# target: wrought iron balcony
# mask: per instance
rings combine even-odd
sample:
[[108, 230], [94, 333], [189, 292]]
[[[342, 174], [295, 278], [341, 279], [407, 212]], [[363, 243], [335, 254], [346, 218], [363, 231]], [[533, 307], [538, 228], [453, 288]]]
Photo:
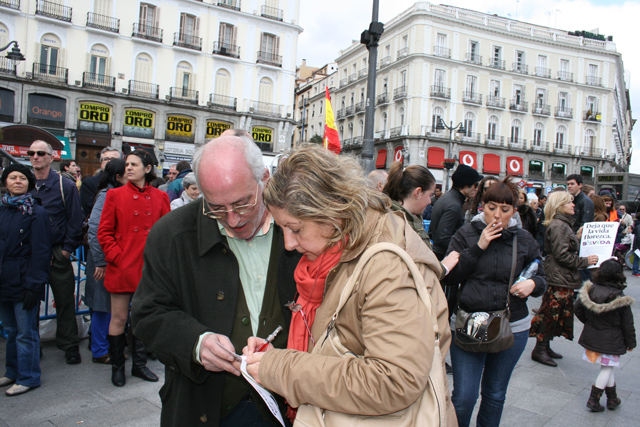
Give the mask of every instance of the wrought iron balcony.
[[393, 138], [398, 137], [402, 135], [402, 126], [397, 126], [399, 127], [390, 128], [389, 135], [390, 138]]
[[441, 85], [432, 85], [431, 88], [430, 96], [433, 97], [439, 98], [450, 99], [451, 97], [451, 89], [445, 87]]
[[354, 137], [352, 141], [352, 147], [361, 147], [363, 143], [363, 137], [361, 136], [356, 136], [358, 137]]
[[240, 58], [240, 47], [235, 45], [230, 44], [223, 42], [214, 42], [213, 47], [213, 54], [216, 54], [236, 58]]
[[469, 132], [465, 132], [464, 134], [460, 134], [460, 137], [462, 142], [467, 144], [480, 145], [482, 144], [482, 135], [481, 133]]
[[40, 63], [33, 63], [32, 70], [32, 75], [34, 79], [43, 80], [55, 83], [62, 84], [68, 84], [68, 69], [66, 68]]
[[217, 5], [218, 6], [238, 11], [242, 10], [241, 9], [241, 1], [239, 0], [218, 0]]
[[133, 80], [129, 80], [128, 89], [129, 95], [134, 96], [156, 99], [158, 99], [159, 95], [159, 85], [157, 84]]
[[564, 154], [568, 155], [571, 154], [572, 150], [572, 146], [568, 144], [559, 144], [555, 143], [553, 149], [554, 153], [559, 154]]
[[36, 15], [39, 15], [48, 17], [67, 22], [71, 22], [72, 18], [72, 8], [56, 3], [50, 1], [42, 0], [36, 0]]
[[564, 71], [559, 71], [558, 70], [557, 75], [558, 80], [560, 80], [569, 82], [573, 82], [573, 74], [572, 72]]
[[389, 102], [389, 99], [388, 92], [383, 92], [385, 93], [382, 93], [377, 96], [377, 100], [376, 105], [378, 105], [385, 104]]
[[283, 107], [280, 105], [269, 103], [257, 101], [251, 101], [250, 112], [266, 116], [275, 117], [282, 117], [281, 111]]
[[511, 71], [517, 73], [524, 74], [528, 74], [528, 65], [525, 64], [521, 62], [513, 62]]
[[583, 112], [584, 121], [593, 122], [600, 122], [601, 120], [601, 113], [596, 111], [593, 111], [590, 109]]
[[385, 56], [387, 57], [384, 57], [380, 60], [378, 68], [383, 68], [391, 64], [391, 57], [389, 56]]
[[555, 106], [555, 111], [554, 115], [558, 118], [571, 119], [573, 118], [573, 108], [572, 108], [557, 106], [556, 108]]
[[360, 70], [359, 70], [358, 74], [358, 78], [361, 78], [367, 76], [368, 72], [369, 71], [365, 68], [364, 68]]
[[83, 73], [82, 87], [85, 88], [97, 89], [98, 90], [115, 92], [115, 77], [99, 74], [88, 72]]
[[162, 43], [163, 39], [163, 29], [149, 25], [140, 23], [134, 23], [133, 26], [132, 37], [142, 38], [144, 39]]
[[180, 102], [184, 102], [193, 104], [197, 105], [199, 101], [199, 91], [195, 90], [191, 90], [186, 88], [180, 87], [170, 87], [170, 101], [175, 102], [175, 101]]
[[[446, 134], [444, 128], [435, 127], [427, 126], [422, 126], [421, 131], [426, 137], [448, 139], [448, 131]], [[422, 131], [423, 129], [424, 131], [423, 133]]]
[[510, 103], [510, 110], [514, 111], [527, 112], [528, 110], [528, 103], [521, 99], [513, 98]]
[[184, 33], [176, 32], [174, 35], [174, 40], [173, 45], [190, 49], [202, 51], [202, 38], [194, 35]]
[[464, 91], [463, 94], [463, 102], [471, 103], [481, 105], [482, 103], [482, 95], [471, 91]]
[[346, 114], [346, 109], [344, 108], [340, 108], [342, 109], [338, 109], [335, 114], [336, 119], [340, 119], [345, 118]]
[[503, 70], [505, 70], [505, 61], [494, 58], [492, 58], [489, 63], [488, 66], [492, 68]]
[[350, 116], [354, 114], [355, 112], [355, 106], [353, 105], [351, 105], [346, 107], [345, 112], [346, 116]]
[[535, 72], [536, 76], [546, 78], [551, 78], [551, 69], [542, 67], [536, 67]]
[[87, 27], [95, 28], [116, 33], [119, 33], [120, 23], [120, 19], [94, 13], [88, 11], [87, 16], [86, 28]]
[[486, 106], [489, 107], [504, 109], [506, 104], [505, 99], [506, 98], [495, 96], [488, 96], [486, 99]]
[[0, 6], [2, 6], [18, 10], [20, 9], [20, 0], [0, 0]]
[[451, 49], [443, 46], [434, 46], [433, 49], [433, 55], [440, 57], [449, 58], [451, 58]]
[[257, 53], [257, 63], [261, 63], [278, 67], [282, 67], [282, 56], [276, 54], [271, 52], [259, 51]]
[[545, 179], [545, 173], [542, 171], [529, 171], [528, 176], [529, 179], [532, 180], [537, 180], [544, 181]]
[[410, 48], [406, 47], [399, 50], [398, 49], [397, 56], [397, 60], [401, 59], [409, 55], [409, 49]]
[[394, 92], [393, 99], [396, 100], [404, 98], [407, 96], [407, 90], [406, 86], [401, 86], [401, 87], [394, 89]]
[[593, 86], [602, 86], [602, 78], [595, 76], [587, 76], [586, 79], [585, 84]]
[[556, 172], [552, 171], [551, 174], [551, 179], [555, 181], [559, 181], [566, 182], [566, 180], [567, 174], [565, 173]]
[[510, 149], [520, 149], [522, 150], [526, 149], [527, 145], [527, 140], [522, 138], [519, 138], [509, 137], [508, 141], [508, 145]]
[[356, 113], [363, 112], [365, 108], [364, 103], [363, 101], [360, 102], [355, 104], [355, 111]]
[[482, 56], [475, 53], [467, 53], [465, 56], [465, 62], [480, 65], [482, 64]]
[[602, 149], [596, 148], [591, 145], [592, 146], [584, 146], [576, 147], [576, 155], [581, 156], [594, 157], [598, 158], [602, 158], [604, 154], [604, 150]]
[[348, 79], [346, 78], [344, 78], [339, 81], [339, 87], [342, 87], [347, 85], [348, 83]]
[[237, 109], [237, 98], [228, 96], [211, 93], [209, 99], [208, 105], [212, 108], [216, 108], [225, 110], [229, 110], [236, 111]]
[[283, 10], [281, 9], [276, 8], [263, 5], [261, 8], [261, 16], [266, 18], [275, 20], [283, 22]]
[[358, 74], [354, 73], [350, 75], [349, 75], [348, 79], [349, 83], [351, 83], [357, 80], [357, 75]]
[[7, 56], [0, 56], [0, 73], [5, 74], [16, 75], [16, 62], [7, 58], [5, 57]]
[[532, 105], [532, 113], [535, 115], [550, 116], [550, 105], [544, 104], [539, 104], [537, 103]]
[[543, 152], [548, 152], [549, 150], [549, 144], [548, 142], [540, 141], [532, 140], [534, 141], [531, 141], [530, 149], [534, 151]]
[[504, 142], [504, 137], [493, 134], [486, 134], [485, 137], [485, 144], [489, 146], [500, 147], [504, 147], [505, 143]]

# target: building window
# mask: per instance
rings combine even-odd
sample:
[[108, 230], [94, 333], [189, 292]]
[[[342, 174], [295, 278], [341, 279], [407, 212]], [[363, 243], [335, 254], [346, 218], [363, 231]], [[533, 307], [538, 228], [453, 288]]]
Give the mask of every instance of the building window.
[[525, 52], [521, 51], [516, 51], [516, 63], [515, 65], [516, 71], [521, 72], [525, 72], [526, 70], [526, 61]]
[[511, 126], [510, 142], [517, 143], [521, 142], [520, 141], [521, 127], [522, 125], [519, 119], [514, 119]]
[[148, 54], [142, 53], [137, 56], [135, 66], [135, 76], [134, 80], [141, 82], [145, 82], [149, 83], [153, 81], [152, 77], [153, 71], [153, 60]]
[[236, 28], [234, 25], [222, 22], [219, 26], [219, 38], [220, 48], [233, 49], [236, 44]]
[[[184, 13], [181, 13], [180, 18], [180, 34], [183, 39], [184, 36], [191, 37], [197, 37], [199, 33], [199, 19], [195, 16]], [[185, 41], [184, 39], [180, 41]]]
[[502, 63], [502, 48], [499, 46], [493, 46], [492, 59], [492, 66], [495, 68], [503, 68]]
[[261, 51], [269, 55], [278, 55], [279, 49], [279, 38], [273, 34], [265, 33], [261, 33], [261, 41], [260, 45], [261, 47]]
[[479, 61], [479, 43], [475, 41], [470, 41], [469, 44], [469, 56], [468, 60], [473, 63], [478, 63]]
[[514, 85], [514, 103], [517, 105], [522, 105], [524, 102], [524, 87], [521, 85]]
[[435, 72], [435, 77], [434, 77], [436, 89], [439, 91], [443, 91], [445, 86], [445, 79], [446, 77], [445, 70], [440, 69], [436, 69]]
[[433, 109], [432, 122], [432, 128], [434, 132], [438, 126], [444, 115], [444, 112], [442, 108], [438, 107], [437, 107]]
[[537, 122], [534, 128], [533, 142], [533, 146], [540, 147], [541, 147], [543, 138], [544, 130], [544, 126], [541, 122]]
[[260, 80], [259, 87], [258, 101], [262, 103], [272, 103], [273, 99], [273, 83], [268, 77], [264, 77]]
[[215, 86], [215, 94], [223, 96], [229, 96], [230, 92], [230, 74], [227, 70], [223, 69], [219, 69], [216, 73]]
[[475, 117], [473, 113], [469, 112], [468, 111], [465, 115], [464, 124], [465, 136], [468, 137], [472, 137], [474, 126]]
[[488, 130], [487, 139], [494, 141], [497, 139], [498, 119], [497, 116], [493, 115], [489, 118], [488, 126]]
[[490, 87], [490, 96], [496, 97], [496, 98], [500, 97], [501, 90], [501, 86], [500, 81], [496, 80], [491, 80]]
[[176, 87], [181, 90], [181, 97], [189, 97], [189, 92], [194, 85], [193, 78], [193, 71], [191, 65], [184, 61], [180, 61], [182, 62], [178, 63], [176, 77]]
[[595, 147], [595, 132], [590, 129], [585, 130], [584, 150], [586, 154], [591, 154], [592, 151]]
[[476, 76], [468, 75], [466, 81], [466, 90], [468, 94], [468, 96], [473, 96], [476, 94], [477, 90], [477, 78]]
[[564, 150], [565, 148], [565, 142], [567, 129], [563, 126], [558, 126], [556, 134], [555, 146], [553, 147], [558, 150]]
[[57, 75], [57, 67], [62, 67], [63, 58], [61, 54], [61, 43], [58, 37], [51, 34], [46, 34], [41, 38], [40, 49], [40, 65], [39, 74], [44, 74]]
[[154, 37], [158, 35], [156, 29], [158, 26], [158, 21], [159, 11], [157, 7], [150, 4], [140, 3], [139, 32], [145, 34], [149, 36]]
[[91, 53], [89, 61], [89, 72], [90, 74], [89, 79], [96, 82], [106, 83], [106, 78], [110, 73], [110, 60], [108, 51], [106, 47], [100, 44], [96, 44], [91, 49]]

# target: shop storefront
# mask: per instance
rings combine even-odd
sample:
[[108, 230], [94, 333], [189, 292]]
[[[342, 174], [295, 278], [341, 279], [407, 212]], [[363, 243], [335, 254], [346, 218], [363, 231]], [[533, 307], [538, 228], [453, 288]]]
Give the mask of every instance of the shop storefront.
[[225, 130], [231, 129], [232, 125], [230, 123], [213, 120], [207, 120], [206, 127], [205, 141], [219, 137]]
[[273, 129], [267, 127], [261, 126], [254, 126], [252, 129], [252, 136], [257, 145], [259, 146], [262, 151], [273, 152]]
[[189, 143], [193, 144], [195, 135], [194, 131], [195, 125], [195, 120], [190, 117], [179, 115], [168, 115], [165, 128], [165, 140], [167, 141]]
[[76, 162], [81, 168], [83, 176], [92, 176], [96, 171], [100, 169], [100, 160], [101, 152], [103, 148], [111, 145], [111, 132], [113, 109], [111, 106], [105, 104], [90, 102], [80, 102], [78, 109], [78, 123], [76, 135], [76, 149], [74, 158]]

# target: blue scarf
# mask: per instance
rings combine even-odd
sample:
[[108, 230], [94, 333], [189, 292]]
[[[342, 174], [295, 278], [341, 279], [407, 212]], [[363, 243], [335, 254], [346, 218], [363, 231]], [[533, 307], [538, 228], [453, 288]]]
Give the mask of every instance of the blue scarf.
[[2, 198], [2, 206], [13, 206], [22, 212], [23, 216], [26, 212], [26, 214], [32, 215], [33, 211], [34, 201], [33, 197], [29, 194], [26, 194], [14, 197], [10, 196], [8, 192]]

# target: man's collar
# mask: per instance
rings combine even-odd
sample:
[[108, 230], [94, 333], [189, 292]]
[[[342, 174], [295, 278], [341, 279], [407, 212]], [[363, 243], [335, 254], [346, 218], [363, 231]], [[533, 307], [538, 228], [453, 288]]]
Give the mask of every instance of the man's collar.
[[[272, 216], [268, 210], [266, 210], [265, 213], [266, 214], [264, 222], [261, 228], [251, 240], [263, 235], [266, 235], [271, 227], [274, 221]], [[218, 221], [216, 221], [221, 234], [231, 238], [236, 239], [235, 235], [232, 231], [227, 229]]]

